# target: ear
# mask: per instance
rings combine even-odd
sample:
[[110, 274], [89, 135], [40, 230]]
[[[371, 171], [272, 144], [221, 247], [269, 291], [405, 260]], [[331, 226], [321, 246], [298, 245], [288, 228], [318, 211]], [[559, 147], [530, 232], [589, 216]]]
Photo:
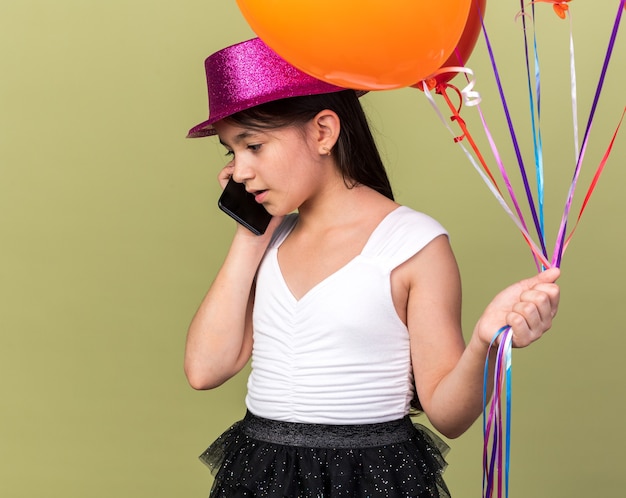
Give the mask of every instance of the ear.
[[326, 109], [319, 112], [312, 120], [313, 129], [317, 147], [321, 155], [331, 155], [331, 152], [338, 139], [341, 127], [341, 123], [337, 114], [331, 110]]

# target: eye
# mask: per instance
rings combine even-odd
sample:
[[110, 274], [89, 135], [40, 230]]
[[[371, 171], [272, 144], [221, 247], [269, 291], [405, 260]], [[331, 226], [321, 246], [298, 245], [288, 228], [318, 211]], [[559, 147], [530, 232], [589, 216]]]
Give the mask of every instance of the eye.
[[248, 149], [254, 152], [258, 152], [260, 150], [261, 146], [261, 144], [251, 144], [247, 146]]
[[227, 150], [225, 154], [225, 156], [230, 157], [234, 157], [234, 152], [231, 150]]

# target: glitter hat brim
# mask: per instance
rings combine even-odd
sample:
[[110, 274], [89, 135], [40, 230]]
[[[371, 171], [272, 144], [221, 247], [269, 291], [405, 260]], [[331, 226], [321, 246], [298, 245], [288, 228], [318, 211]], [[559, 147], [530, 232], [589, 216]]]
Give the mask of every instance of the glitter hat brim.
[[297, 69], [279, 56], [257, 37], [225, 48], [209, 56], [205, 61], [205, 68], [207, 83], [209, 107], [209, 118], [189, 130], [187, 138], [205, 137], [217, 134], [212, 124], [236, 113], [261, 104], [286, 98], [337, 92], [345, 89], [317, 79]]

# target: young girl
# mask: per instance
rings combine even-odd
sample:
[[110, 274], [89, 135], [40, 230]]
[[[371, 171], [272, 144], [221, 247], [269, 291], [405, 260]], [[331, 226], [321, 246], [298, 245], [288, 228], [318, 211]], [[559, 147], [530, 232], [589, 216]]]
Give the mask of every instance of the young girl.
[[482, 412], [483, 368], [493, 334], [504, 324], [512, 325], [515, 347], [527, 346], [549, 329], [558, 306], [557, 268], [507, 287], [487, 306], [466, 346], [461, 331], [461, 292], [459, 273], [445, 230], [432, 218], [397, 204], [355, 91], [345, 90], [314, 79], [286, 63], [257, 38], [222, 50], [206, 59], [210, 114], [208, 120], [190, 130], [189, 137], [217, 135], [232, 159], [218, 175], [223, 187], [230, 177], [244, 185], [273, 217], [266, 233], [258, 237], [239, 224], [224, 263], [189, 326], [184, 367], [192, 388], [210, 389], [220, 385], [240, 371], [252, 356], [245, 415], [200, 456], [216, 474], [211, 497], [449, 497], [443, 478], [445, 445], [437, 436], [407, 418], [412, 404], [417, 402], [437, 431], [452, 439], [466, 431]]

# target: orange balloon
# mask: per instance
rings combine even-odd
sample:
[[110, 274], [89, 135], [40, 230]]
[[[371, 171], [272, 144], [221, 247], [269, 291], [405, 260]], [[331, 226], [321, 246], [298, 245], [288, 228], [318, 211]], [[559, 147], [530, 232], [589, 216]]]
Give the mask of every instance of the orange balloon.
[[381, 90], [409, 86], [426, 77], [442, 66], [456, 46], [463, 32], [473, 0], [351, 0], [237, 0], [240, 9], [250, 26], [263, 41], [286, 60], [303, 71], [331, 84], [361, 90]]
[[[449, 57], [437, 70], [448, 67], [461, 66], [465, 66], [474, 48], [481, 31], [482, 25], [482, 20], [485, 14], [486, 0], [473, 0], [470, 9], [468, 17], [462, 34], [455, 48]], [[453, 72], [445, 72], [432, 77], [425, 78], [428, 87], [432, 89], [438, 84], [445, 83], [451, 80], [457, 74]], [[420, 89], [423, 88], [421, 82], [413, 86]]]

